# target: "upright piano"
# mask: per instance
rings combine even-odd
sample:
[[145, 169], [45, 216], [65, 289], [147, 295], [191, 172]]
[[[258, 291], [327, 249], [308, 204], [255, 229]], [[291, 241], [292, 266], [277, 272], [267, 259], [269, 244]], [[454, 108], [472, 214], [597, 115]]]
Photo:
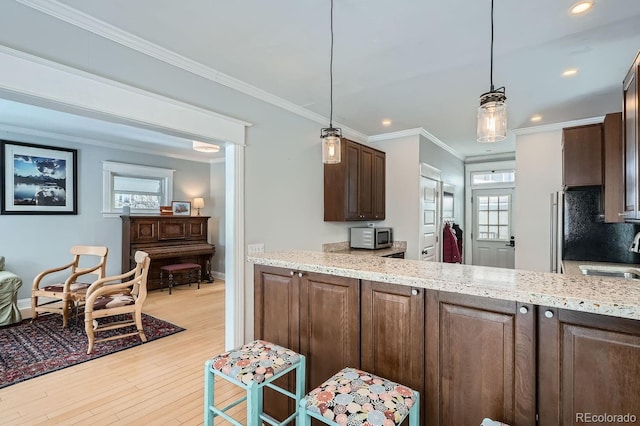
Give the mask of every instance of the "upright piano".
[[134, 253], [138, 250], [148, 252], [151, 260], [147, 286], [149, 290], [160, 288], [160, 267], [170, 264], [181, 263], [196, 263], [201, 265], [203, 279], [213, 282], [211, 270], [211, 260], [215, 252], [215, 246], [207, 241], [208, 231], [207, 227], [209, 216], [182, 216], [147, 215], [143, 216], [121, 216], [122, 222], [122, 273], [127, 272], [135, 267]]

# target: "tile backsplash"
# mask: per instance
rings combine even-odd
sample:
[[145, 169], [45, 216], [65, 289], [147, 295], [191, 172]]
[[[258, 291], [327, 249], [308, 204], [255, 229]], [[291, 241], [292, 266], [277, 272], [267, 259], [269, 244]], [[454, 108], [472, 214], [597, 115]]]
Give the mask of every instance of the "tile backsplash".
[[620, 223], [612, 224], [603, 222], [600, 209], [601, 190], [597, 189], [567, 190], [564, 197], [564, 223], [563, 258], [569, 260], [582, 260], [623, 263], [640, 263], [640, 254], [634, 253], [628, 250], [636, 233], [640, 231], [640, 224]]

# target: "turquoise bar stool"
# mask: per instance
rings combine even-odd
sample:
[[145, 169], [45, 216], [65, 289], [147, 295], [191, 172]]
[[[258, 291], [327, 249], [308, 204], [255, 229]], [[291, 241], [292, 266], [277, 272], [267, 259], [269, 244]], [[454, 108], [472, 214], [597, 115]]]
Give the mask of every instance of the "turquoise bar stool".
[[312, 417], [328, 425], [344, 425], [355, 426], [360, 425], [381, 426], [400, 425], [404, 419], [409, 416], [409, 426], [419, 426], [419, 412], [420, 398], [419, 393], [405, 386], [355, 368], [348, 367], [341, 370], [318, 387], [308, 393], [300, 403], [301, 425], [310, 426]]
[[[241, 347], [221, 354], [205, 362], [204, 399], [204, 417], [206, 426], [211, 426], [215, 417], [220, 416], [235, 426], [243, 425], [226, 413], [231, 408], [246, 400], [247, 404], [247, 425], [260, 425], [264, 422], [276, 426], [287, 425], [299, 416], [298, 410], [281, 422], [263, 413], [263, 388], [266, 386], [279, 392], [294, 400], [297, 408], [303, 397], [305, 385], [305, 357], [291, 350], [273, 343], [261, 340], [256, 340]], [[214, 395], [215, 387], [215, 375], [245, 389], [246, 395], [223, 408], [216, 408]], [[296, 383], [295, 394], [273, 384], [272, 382], [286, 374], [295, 369]]]

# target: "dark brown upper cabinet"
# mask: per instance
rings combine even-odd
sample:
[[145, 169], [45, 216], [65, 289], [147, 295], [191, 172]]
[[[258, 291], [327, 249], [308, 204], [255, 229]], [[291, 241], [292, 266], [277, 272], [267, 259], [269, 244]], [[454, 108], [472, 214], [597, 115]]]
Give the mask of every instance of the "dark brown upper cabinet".
[[324, 164], [324, 221], [352, 221], [385, 220], [385, 180], [386, 158], [383, 152], [347, 139], [343, 138], [341, 146], [342, 161], [337, 164]]
[[638, 77], [640, 73], [640, 53], [636, 57], [629, 71], [623, 81], [623, 110], [622, 114], [623, 126], [625, 170], [624, 174], [625, 178], [625, 195], [624, 208], [625, 220], [637, 221], [640, 217], [638, 203], [639, 194], [638, 187], [638, 151], [639, 127], [638, 112], [640, 104], [639, 93], [640, 83]]
[[598, 123], [589, 125], [571, 127], [563, 129], [563, 184], [564, 188], [591, 186], [599, 186], [603, 184], [603, 136], [602, 125]]

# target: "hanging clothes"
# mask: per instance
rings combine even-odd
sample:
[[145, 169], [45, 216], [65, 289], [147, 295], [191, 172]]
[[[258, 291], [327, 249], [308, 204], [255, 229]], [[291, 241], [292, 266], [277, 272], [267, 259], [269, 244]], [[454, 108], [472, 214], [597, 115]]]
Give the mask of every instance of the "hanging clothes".
[[458, 244], [456, 236], [454, 232], [448, 223], [446, 223], [443, 229], [443, 261], [447, 263], [461, 263], [461, 259], [460, 252], [458, 248]]
[[460, 256], [460, 263], [462, 263], [463, 255], [463, 231], [457, 223], [453, 223], [452, 228], [455, 233], [457, 239], [457, 243]]

